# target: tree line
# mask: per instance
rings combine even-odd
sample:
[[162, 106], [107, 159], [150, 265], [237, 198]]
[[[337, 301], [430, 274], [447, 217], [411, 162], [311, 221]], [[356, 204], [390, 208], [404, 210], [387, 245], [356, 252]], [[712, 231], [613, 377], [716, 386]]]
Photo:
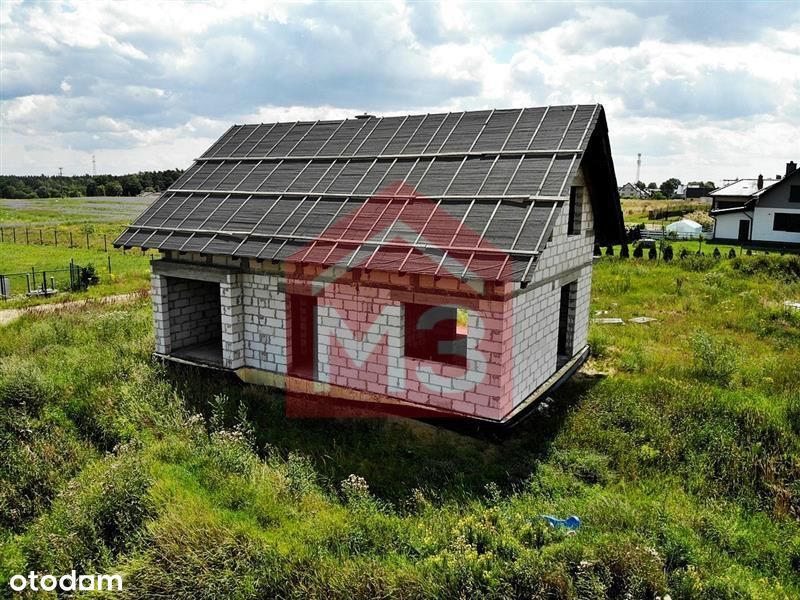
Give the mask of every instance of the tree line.
[[46, 175], [26, 176], [0, 175], [0, 197], [16, 199], [48, 198], [55, 197], [114, 196], [136, 196], [144, 192], [163, 192], [182, 174], [183, 170], [173, 169], [160, 171], [142, 171], [137, 173], [122, 175], [106, 175], [50, 176]]
[[[636, 182], [635, 186], [639, 189], [643, 191], [647, 190], [651, 198], [656, 199], [667, 199], [672, 198], [676, 191], [682, 183], [678, 178], [669, 178], [659, 185], [655, 182], [650, 182], [648, 185], [641, 181]], [[709, 181], [705, 182], [701, 181], [691, 181], [686, 185], [703, 187], [709, 190], [717, 189], [713, 181]]]

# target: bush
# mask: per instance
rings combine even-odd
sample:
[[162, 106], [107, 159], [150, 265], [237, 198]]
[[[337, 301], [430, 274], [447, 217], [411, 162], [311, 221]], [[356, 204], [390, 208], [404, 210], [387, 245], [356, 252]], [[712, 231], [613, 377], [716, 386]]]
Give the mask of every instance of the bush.
[[643, 247], [641, 244], [637, 244], [634, 249], [633, 256], [634, 258], [641, 259], [643, 256]]
[[606, 256], [614, 256], [614, 251], [613, 246], [609, 245], [606, 250]]
[[733, 346], [728, 343], [713, 337], [703, 330], [697, 330], [691, 335], [690, 342], [694, 357], [694, 371], [697, 378], [725, 387], [729, 386], [737, 369], [737, 356]]
[[672, 261], [674, 256], [674, 252], [672, 246], [668, 245], [666, 246], [665, 246], [662, 252], [663, 260], [666, 262], [670, 262]]
[[657, 251], [655, 247], [651, 247], [648, 252], [648, 256], [649, 260], [656, 260], [658, 255]]

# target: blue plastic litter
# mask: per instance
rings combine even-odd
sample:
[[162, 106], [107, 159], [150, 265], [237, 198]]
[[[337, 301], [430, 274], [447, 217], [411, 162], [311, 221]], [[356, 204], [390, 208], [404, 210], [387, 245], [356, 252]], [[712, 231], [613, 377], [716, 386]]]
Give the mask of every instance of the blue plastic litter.
[[553, 527], [558, 528], [562, 527], [573, 531], [578, 529], [581, 525], [581, 521], [579, 517], [573, 515], [565, 519], [560, 519], [550, 515], [538, 515], [547, 521]]

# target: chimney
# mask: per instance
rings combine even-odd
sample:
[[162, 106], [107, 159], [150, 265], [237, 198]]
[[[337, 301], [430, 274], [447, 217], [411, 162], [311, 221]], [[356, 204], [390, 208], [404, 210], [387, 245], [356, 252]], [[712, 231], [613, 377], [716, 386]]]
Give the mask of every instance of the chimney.
[[788, 176], [796, 170], [797, 166], [795, 162], [791, 161], [786, 164], [786, 171], [785, 175]]
[[764, 183], [763, 179], [763, 175], [759, 174], [757, 181], [757, 189], [759, 190], [763, 189], [763, 183]]

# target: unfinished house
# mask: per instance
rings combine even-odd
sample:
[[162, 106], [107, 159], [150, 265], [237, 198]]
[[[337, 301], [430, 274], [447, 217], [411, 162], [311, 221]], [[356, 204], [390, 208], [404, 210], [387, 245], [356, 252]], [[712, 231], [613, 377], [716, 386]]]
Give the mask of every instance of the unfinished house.
[[531, 108], [385, 117], [365, 115], [345, 120], [233, 126], [115, 241], [117, 246], [159, 250], [162, 259], [153, 262], [152, 285], [157, 357], [232, 371], [247, 382], [262, 383], [329, 402], [342, 401], [408, 409], [417, 417], [460, 416], [501, 424], [513, 423], [544, 394], [574, 373], [586, 357], [593, 246], [624, 242], [624, 228], [603, 107], [595, 104]]

